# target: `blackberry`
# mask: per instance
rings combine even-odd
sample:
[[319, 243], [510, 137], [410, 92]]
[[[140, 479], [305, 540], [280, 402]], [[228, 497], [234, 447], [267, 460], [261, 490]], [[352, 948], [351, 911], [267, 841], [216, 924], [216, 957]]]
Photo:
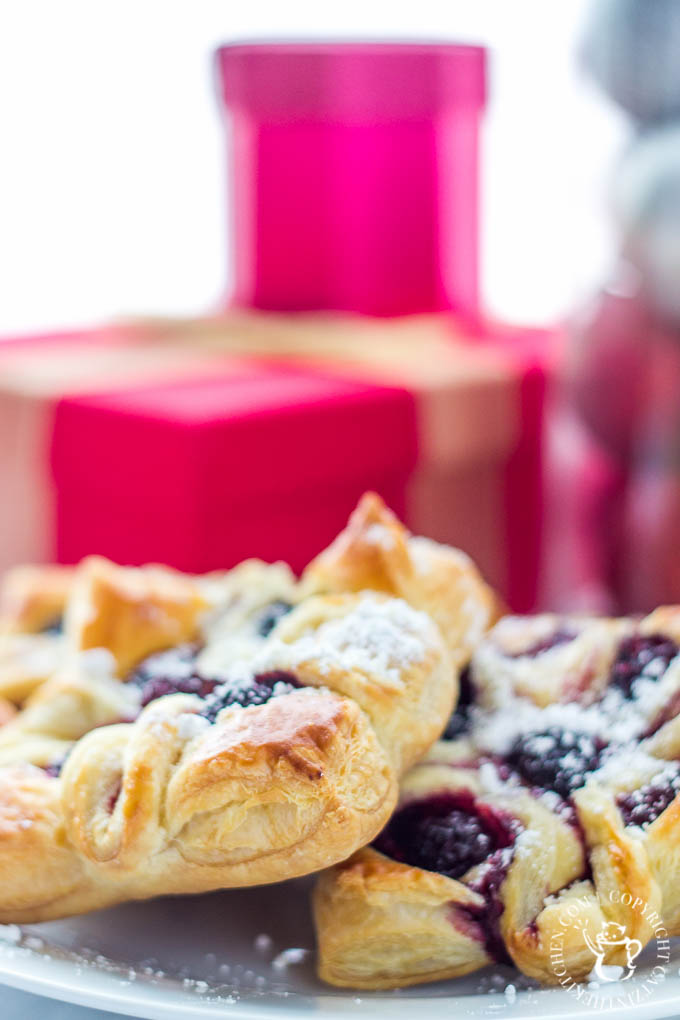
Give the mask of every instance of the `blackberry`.
[[186, 643], [168, 650], [152, 654], [142, 661], [127, 678], [127, 682], [136, 684], [140, 689], [142, 707], [163, 696], [174, 693], [194, 694], [204, 698], [214, 690], [220, 681], [201, 675], [195, 668], [196, 659], [199, 649], [199, 645]]
[[513, 840], [509, 828], [484, 805], [477, 805], [472, 794], [447, 792], [409, 804], [398, 810], [375, 842], [376, 848], [395, 860], [457, 879], [490, 856], [498, 847], [509, 845]]
[[577, 789], [585, 784], [587, 774], [598, 767], [603, 746], [602, 742], [587, 734], [563, 730], [558, 727], [551, 727], [544, 731], [520, 735], [516, 738], [506, 759], [521, 777], [535, 787], [556, 792], [566, 800]]
[[660, 634], [637, 635], [624, 639], [620, 645], [610, 673], [610, 684], [621, 690], [624, 697], [629, 698], [634, 696], [633, 688], [636, 680], [643, 678], [650, 680], [658, 680], [665, 672], [670, 662], [678, 654], [679, 648], [673, 640]]
[[291, 611], [293, 607], [291, 604], [283, 600], [276, 600], [263, 610], [257, 622], [257, 632], [261, 637], [266, 638], [271, 632], [281, 618]]
[[63, 616], [57, 616], [42, 628], [41, 633], [55, 636], [63, 634]]
[[248, 685], [237, 685], [231, 686], [227, 683], [222, 683], [205, 699], [206, 703], [200, 714], [212, 722], [216, 719], [217, 714], [224, 708], [236, 705], [246, 707], [267, 703], [274, 695], [274, 688], [281, 685], [276, 694], [288, 693], [302, 686], [293, 674], [282, 671], [272, 671], [254, 677]]
[[673, 781], [667, 784], [652, 784], [626, 794], [622, 794], [617, 797], [617, 803], [625, 825], [640, 826], [652, 823], [671, 803], [679, 791]]

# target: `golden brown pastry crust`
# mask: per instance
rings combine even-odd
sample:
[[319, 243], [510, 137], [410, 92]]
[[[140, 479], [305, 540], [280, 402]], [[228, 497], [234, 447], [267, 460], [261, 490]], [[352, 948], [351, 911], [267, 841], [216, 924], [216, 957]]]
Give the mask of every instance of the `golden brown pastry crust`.
[[383, 592], [403, 599], [415, 608], [427, 612], [439, 626], [448, 645], [456, 668], [464, 666], [483, 635], [499, 614], [500, 604], [496, 595], [483, 579], [472, 561], [460, 551], [425, 538], [413, 537], [375, 493], [368, 493], [363, 497], [345, 529], [324, 552], [311, 562], [302, 575], [302, 585], [311, 591], [336, 593], [369, 589]]
[[[628, 937], [645, 944], [661, 925], [662, 937], [680, 932], [680, 842], [677, 838], [680, 807], [680, 715], [676, 715], [680, 696], [680, 655], [654, 668], [652, 651], [647, 689], [614, 726], [614, 750], [573, 795], [572, 820], [563, 800], [553, 793], [536, 794], [491, 759], [475, 728], [455, 740], [439, 742], [406, 777], [401, 788], [401, 804], [455, 790], [472, 792], [476, 800], [515, 817], [523, 827], [499, 887], [500, 919], [497, 933], [507, 953], [522, 972], [546, 984], [557, 984], [565, 971], [573, 982], [586, 979], [596, 962], [582, 934], [587, 931], [592, 941], [609, 924], [621, 925]], [[475, 921], [492, 907], [475, 868], [457, 880], [392, 860], [370, 847], [320, 876], [314, 898], [321, 978], [334, 985], [361, 988], [389, 988], [462, 975], [491, 961]], [[501, 620], [474, 654], [472, 669], [479, 704], [512, 728], [518, 713], [525, 713], [534, 731], [542, 709], [551, 709], [546, 721], [571, 718], [571, 699], [577, 696], [585, 712], [605, 711], [608, 677], [622, 640], [665, 635], [680, 644], [680, 608], [665, 607], [640, 621], [545, 617]], [[624, 799], [631, 794], [644, 806], [649, 791], [661, 797], [657, 816], [638, 824], [624, 812]], [[620, 946], [605, 951], [605, 963], [625, 966], [625, 950]], [[572, 638], [552, 644], [547, 638], [566, 629]], [[482, 895], [483, 907], [468, 897]]]
[[[388, 523], [398, 540], [381, 567], [396, 581], [365, 590], [350, 577], [350, 560], [362, 550], [345, 550], [338, 580], [328, 559], [322, 581], [311, 572], [299, 584], [285, 567], [251, 561], [232, 571], [195, 578], [157, 567], [121, 568], [95, 557], [79, 567], [64, 621], [70, 654], [65, 664], [30, 700], [22, 712], [0, 732], [0, 799], [7, 822], [0, 851], [0, 887], [12, 880], [12, 895], [0, 905], [0, 920], [43, 920], [134, 898], [274, 881], [314, 871], [346, 857], [377, 834], [395, 806], [398, 778], [439, 737], [457, 694], [457, 672], [491, 615], [493, 598], [467, 559], [429, 542], [416, 563], [415, 543], [374, 499], [369, 524]], [[153, 701], [139, 715], [140, 689], [124, 680], [129, 670], [150, 653], [197, 639], [205, 645], [196, 661], [203, 675], [246, 684], [259, 676], [293, 675], [303, 689], [280, 693], [260, 706], [225, 708], [210, 725], [197, 714], [204, 701], [177, 693]], [[52, 872], [36, 891], [30, 875], [55, 840], [61, 849]], [[261, 630], [262, 614], [276, 601], [291, 610]], [[427, 614], [439, 592], [449, 600], [434, 620]], [[397, 564], [403, 542], [410, 543], [405, 574]], [[56, 766], [66, 758], [59, 779], [35, 768]]]
[[21, 704], [59, 669], [66, 656], [66, 647], [63, 635], [48, 633], [26, 634], [9, 633], [0, 635], [0, 696], [16, 704]]
[[23, 566], [14, 568], [6, 573], [0, 585], [0, 696], [16, 703], [22, 702], [56, 670], [63, 660], [65, 644], [63, 636], [46, 630], [60, 623], [73, 585], [74, 569], [69, 567], [49, 566]]
[[435, 624], [427, 614], [414, 610], [402, 601], [377, 592], [309, 597], [280, 622], [271, 645], [271, 662], [279, 668], [290, 668], [304, 684], [322, 684], [354, 700], [368, 716], [383, 745], [388, 748], [397, 773], [401, 774], [424, 754], [440, 734], [457, 698], [458, 683], [449, 652]]
[[[365, 716], [356, 705], [329, 692], [301, 691], [255, 707], [226, 709], [213, 726], [191, 714], [201, 702], [191, 696], [174, 695], [146, 708], [137, 721], [92, 732], [75, 747], [60, 779], [51, 778], [30, 765], [0, 770], [0, 884], [3, 891], [0, 919], [24, 922], [90, 910], [126, 899], [269, 882], [319, 869], [329, 857], [340, 859], [379, 830], [396, 799], [396, 778]], [[49, 860], [48, 874], [43, 874], [43, 863]]]
[[70, 594], [74, 577], [74, 568], [61, 566], [21, 566], [10, 569], [4, 576], [0, 588], [0, 633], [32, 634], [39, 633], [60, 620]]
[[[487, 900], [474, 886], [484, 875], [483, 864], [472, 868], [458, 880], [392, 860], [372, 848], [364, 848], [351, 859], [321, 876], [313, 899], [319, 949], [319, 975], [330, 984], [362, 988], [390, 988], [460, 976], [493, 961], [479, 919]], [[511, 935], [518, 928], [524, 930], [534, 919], [546, 895], [559, 891], [582, 873], [584, 861], [582, 844], [573, 827], [528, 791], [504, 785], [496, 776], [491, 793], [484, 772], [470, 767], [458, 768], [425, 762], [413, 768], [402, 784], [401, 804], [442, 792], [472, 794], [477, 802], [516, 822], [517, 834], [500, 890], [504, 905], [499, 934], [514, 957]]]
[[[282, 564], [267, 565], [259, 561], [247, 561], [231, 571], [194, 577], [157, 567], [123, 568], [96, 556], [80, 564], [66, 613], [64, 645], [59, 666], [25, 704], [22, 711], [0, 735], [0, 764], [27, 761], [43, 767], [62, 760], [72, 743], [97, 726], [133, 719], [139, 711], [139, 698], [135, 688], [118, 681], [137, 660], [132, 653], [141, 658], [172, 645], [212, 635], [213, 649], [222, 663], [254, 649], [253, 625], [262, 609], [273, 600], [296, 599], [296, 583], [289, 569]], [[128, 644], [129, 631], [134, 629], [134, 642]], [[15, 636], [11, 640], [25, 640], [25, 636]]]
[[11, 702], [4, 699], [0, 699], [0, 727], [5, 725], [16, 716], [17, 712], [16, 707]]
[[[345, 857], [378, 834], [396, 802], [398, 769], [413, 747], [409, 733], [385, 726], [378, 732], [357, 700], [372, 711], [398, 714], [425, 695], [452, 706], [456, 679], [438, 629], [428, 617], [389, 597], [371, 593], [311, 600], [311, 614], [294, 609], [286, 641], [273, 634], [249, 666], [256, 677], [261, 669], [284, 673], [294, 668], [296, 680], [306, 686], [257, 706], [225, 708], [212, 725], [195, 714], [206, 703], [192, 696], [176, 694], [153, 701], [134, 722], [96, 728], [72, 747], [61, 776], [46, 786], [29, 770], [32, 810], [41, 821], [42, 840], [15, 825], [0, 852], [0, 886], [12, 876], [11, 904], [0, 908], [0, 920], [47, 919], [128, 899], [274, 881], [313, 871]], [[78, 879], [65, 892], [36, 899], [30, 875], [51, 841], [57, 838], [70, 855], [60, 858], [65, 873]], [[64, 748], [75, 715], [67, 701], [74, 697], [83, 709], [86, 686], [62, 676], [63, 730], [55, 736], [54, 697], [49, 697], [50, 732], [40, 734], [34, 724], [32, 739], [43, 738], [47, 754]], [[1, 799], [8, 814], [20, 817], [27, 804], [11, 800], [17, 765], [0, 770]], [[431, 715], [419, 722], [418, 740], [432, 743], [443, 722]], [[127, 687], [111, 676], [100, 679], [115, 700]], [[101, 691], [92, 700], [91, 724], [102, 701]], [[374, 644], [375, 627], [385, 626], [379, 651]], [[44, 687], [32, 704], [33, 713], [48, 693]], [[350, 648], [343, 639], [348, 632], [356, 637]], [[24, 729], [19, 738], [25, 748], [30, 736]], [[358, 700], [345, 696], [344, 689], [355, 690]], [[54, 804], [58, 789], [62, 815]]]
[[153, 566], [137, 568], [120, 567], [100, 557], [88, 557], [79, 567], [65, 615], [65, 632], [70, 648], [80, 651], [103, 647], [113, 654], [119, 675], [123, 676], [140, 660], [151, 653], [194, 639], [198, 633], [201, 616], [213, 607], [197, 579], [166, 568]]
[[471, 940], [465, 930], [475, 926], [464, 908], [483, 906], [483, 898], [463, 885], [443, 876], [391, 860], [367, 846], [331, 871], [324, 872], [315, 886], [314, 911], [318, 938], [319, 974], [322, 980], [340, 987], [383, 989], [461, 976], [490, 962], [481, 939]]
[[[317, 591], [356, 592], [365, 584], [371, 589], [399, 596], [416, 609], [432, 610], [446, 641], [455, 668], [468, 660], [471, 648], [495, 611], [495, 598], [468, 559], [456, 550], [412, 537], [375, 495], [363, 498], [344, 533], [308, 569], [299, 584], [285, 565], [248, 561], [229, 571], [194, 578], [160, 567], [122, 568], [94, 556], [79, 565], [66, 614], [67, 665], [51, 678], [0, 739], [0, 763], [27, 760], [42, 765], [66, 751], [53, 742], [78, 739], [93, 726], [130, 717], [130, 709], [111, 697], [111, 684], [98, 682], [102, 671], [84, 670], [76, 654], [87, 649], [106, 648], [116, 660], [115, 673], [121, 678], [140, 659], [154, 651], [200, 635], [209, 642], [200, 660], [210, 672], [214, 664], [252, 655], [262, 639], [252, 629], [260, 611], [270, 602], [302, 603]], [[447, 683], [414, 696], [411, 707], [426, 724], [421, 728], [402, 713], [401, 720], [412, 736], [402, 742], [405, 766], [428, 747], [433, 717], [439, 733], [443, 727], [449, 688]], [[283, 618], [276, 631], [284, 636], [299, 617], [293, 612], [290, 622]], [[376, 706], [378, 725], [393, 725], [383, 706]], [[366, 562], [376, 557], [378, 565], [367, 571]], [[382, 528], [391, 539], [380, 538]]]

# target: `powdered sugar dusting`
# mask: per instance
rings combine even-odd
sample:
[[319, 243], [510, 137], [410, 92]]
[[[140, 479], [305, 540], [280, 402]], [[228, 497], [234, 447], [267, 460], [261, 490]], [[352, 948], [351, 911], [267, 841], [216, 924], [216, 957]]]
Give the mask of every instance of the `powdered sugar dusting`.
[[378, 523], [374, 523], [367, 528], [364, 534], [365, 541], [369, 544], [376, 545], [386, 551], [390, 551], [394, 548], [395, 544], [394, 536], [385, 525]]
[[209, 726], [209, 722], [203, 717], [193, 713], [186, 713], [179, 716], [177, 722], [177, 731], [179, 738], [188, 741], [204, 733]]
[[663, 706], [668, 694], [660, 684], [650, 679], [640, 678], [633, 686], [635, 697], [627, 700], [617, 688], [608, 688], [600, 701], [587, 705], [574, 701], [556, 703], [540, 707], [527, 699], [506, 694], [503, 706], [488, 712], [478, 708], [471, 710], [474, 723], [475, 742], [479, 748], [495, 754], [506, 754], [519, 735], [533, 732], [540, 733], [554, 727], [580, 734], [599, 736], [609, 744], [626, 745], [639, 740], [648, 729], [650, 721]]
[[78, 665], [83, 672], [95, 679], [109, 678], [113, 680], [116, 670], [116, 661], [113, 655], [108, 649], [100, 648], [94, 648], [77, 653], [77, 659]]
[[276, 669], [294, 669], [306, 663], [313, 663], [315, 668], [322, 676], [337, 671], [358, 671], [366, 674], [377, 675], [395, 685], [402, 684], [404, 671], [426, 658], [427, 650], [433, 639], [433, 624], [426, 614], [413, 609], [401, 599], [381, 599], [371, 594], [365, 594], [353, 610], [344, 616], [325, 621], [314, 631], [289, 644], [274, 640], [255, 657], [251, 667], [256, 673]]
[[[593, 780], [615, 792], [625, 826], [650, 825], [680, 792], [680, 767], [676, 762], [666, 763], [653, 755], [655, 732], [676, 715], [680, 688], [680, 656], [672, 640], [660, 634], [640, 636], [631, 621], [622, 621], [614, 631], [603, 621], [593, 621], [592, 629], [579, 619], [580, 632], [564, 641], [550, 642], [551, 635], [559, 634], [564, 621], [547, 615], [538, 619], [539, 651], [521, 652], [527, 631], [514, 619], [496, 629], [503, 631], [500, 643], [495, 632], [483, 646], [493, 652], [494, 660], [481, 656], [484, 674], [474, 676], [487, 697], [469, 710], [466, 738], [478, 756], [478, 776], [486, 794], [510, 794], [517, 783], [527, 786], [553, 811], [573, 810], [570, 796]], [[570, 692], [572, 697], [579, 692], [582, 700], [554, 701], [546, 705], [538, 705], [522, 689], [516, 670], [524, 657], [533, 669], [540, 658], [546, 684], [560, 677], [560, 665], [591, 662], [593, 649], [603, 651], [596, 683]], [[531, 638], [537, 637], [536, 627], [530, 627]], [[473, 666], [480, 666], [479, 652]], [[491, 694], [484, 691], [485, 680]]]

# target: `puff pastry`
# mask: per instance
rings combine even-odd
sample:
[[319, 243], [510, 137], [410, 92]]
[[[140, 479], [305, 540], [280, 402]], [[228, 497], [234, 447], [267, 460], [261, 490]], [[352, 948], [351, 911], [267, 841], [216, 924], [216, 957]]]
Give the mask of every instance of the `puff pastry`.
[[[69, 661], [0, 733], [0, 921], [37, 921], [93, 909], [126, 899], [276, 881], [316, 870], [343, 859], [376, 836], [395, 808], [399, 776], [424, 754], [441, 733], [456, 699], [459, 667], [469, 653], [458, 650], [456, 634], [467, 644], [492, 613], [493, 598], [471, 564], [434, 544], [416, 572], [408, 534], [375, 499], [369, 499], [354, 517], [338, 569], [347, 570], [347, 584], [335, 579], [330, 561], [297, 581], [284, 566], [249, 562], [226, 573], [194, 578], [157, 568], [120, 568], [96, 558], [80, 569], [64, 618], [72, 643]], [[396, 581], [369, 589], [351, 578], [352, 546], [360, 553], [367, 529], [382, 521], [396, 537], [399, 570], [383, 567]], [[448, 607], [433, 618], [424, 610], [435, 583], [447, 589]]]
[[230, 572], [194, 577], [156, 566], [140, 568], [120, 567], [100, 557], [90, 557], [77, 568], [64, 616], [65, 645], [62, 665], [25, 704], [22, 711], [0, 733], [0, 765], [24, 761], [53, 769], [63, 760], [73, 742], [95, 727], [136, 718], [140, 708], [141, 694], [138, 683], [128, 683], [132, 668], [149, 655], [189, 643], [211, 641], [222, 665], [230, 653], [234, 659], [254, 646], [255, 637], [272, 606], [291, 606], [297, 582], [286, 565], [248, 561]]
[[381, 591], [403, 599], [411, 605], [428, 613], [439, 625], [457, 670], [465, 665], [484, 634], [500, 613], [501, 604], [496, 594], [486, 583], [468, 556], [461, 551], [425, 538], [411, 535], [375, 493], [367, 493], [360, 501], [346, 528], [324, 552], [311, 562], [302, 575], [302, 586], [317, 592], [341, 592], [368, 589]]
[[[524, 973], [547, 984], [586, 979], [596, 963], [591, 946], [612, 926], [640, 946], [661, 930], [661, 938], [680, 932], [680, 608], [663, 607], [641, 621], [554, 617], [503, 618], [480, 644], [461, 684], [461, 699], [442, 740], [404, 777], [397, 812], [375, 842], [319, 877], [314, 899], [321, 977], [333, 985], [361, 988], [389, 988], [462, 975], [494, 961], [512, 962]], [[626, 966], [625, 941], [618, 938], [602, 949], [605, 964]]]
[[0, 585], [0, 697], [15, 702], [21, 702], [59, 667], [64, 657], [64, 639], [62, 633], [63, 615], [73, 582], [73, 569], [68, 567], [42, 566], [23, 566], [7, 571]]

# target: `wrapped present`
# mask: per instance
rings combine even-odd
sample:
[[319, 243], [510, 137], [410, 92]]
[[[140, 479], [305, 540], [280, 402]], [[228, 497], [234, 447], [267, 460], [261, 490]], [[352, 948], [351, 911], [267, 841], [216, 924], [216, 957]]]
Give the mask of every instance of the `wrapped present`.
[[255, 314], [235, 311], [215, 319], [133, 322], [88, 336], [43, 338], [0, 349], [0, 451], [5, 488], [13, 496], [4, 504], [2, 563], [56, 558], [70, 563], [93, 551], [127, 563], [157, 559], [191, 571], [225, 567], [250, 554], [301, 564], [333, 535], [362, 490], [376, 488], [417, 531], [466, 548], [517, 609], [529, 608], [534, 598], [540, 528], [540, 420], [544, 371], [551, 345], [545, 333], [499, 327], [474, 332], [437, 315], [378, 320], [352, 316]]
[[[205, 369], [206, 363], [212, 359], [203, 354], [181, 349], [169, 351], [160, 359], [155, 351], [131, 343], [127, 332], [117, 327], [104, 329], [5, 339], [0, 344], [0, 474], [3, 498], [0, 510], [0, 569], [21, 562], [40, 562], [52, 560], [56, 555], [56, 491], [49, 467], [49, 450], [53, 438], [56, 406], [63, 397], [108, 387], [125, 388], [151, 377], [157, 380], [185, 377]], [[72, 456], [80, 456], [76, 447]]]
[[260, 362], [225, 365], [216, 364], [202, 377], [69, 397], [57, 404], [51, 454], [57, 491], [56, 549], [60, 561], [71, 562], [94, 550], [126, 564], [154, 560], [194, 572], [229, 566], [250, 555], [270, 560], [282, 558], [298, 569], [335, 533], [362, 490], [373, 487], [403, 512], [405, 486], [416, 458], [413, 396], [404, 388], [350, 380], [329, 373]]
[[[127, 564], [157, 559], [190, 571], [223, 568], [249, 555], [283, 559], [298, 567], [331, 540], [364, 489], [376, 488], [415, 531], [465, 548], [517, 611], [533, 608], [540, 537], [540, 420], [550, 343], [545, 334], [479, 323], [478, 266], [478, 136], [485, 99], [485, 52], [478, 47], [443, 44], [306, 44], [232, 44], [216, 53], [220, 100], [232, 145], [234, 292], [223, 315], [198, 319], [122, 323], [113, 329], [0, 346], [0, 470], [9, 496], [0, 510], [0, 564], [57, 557], [67, 564], [95, 551]], [[464, 326], [452, 312], [478, 323]]]
[[307, 42], [237, 43], [220, 47], [214, 56], [218, 99], [228, 136], [229, 202], [234, 211], [231, 223], [234, 280], [229, 302], [269, 311], [338, 310], [377, 316], [392, 316], [449, 310], [474, 316], [479, 310], [478, 261], [479, 136], [486, 95], [486, 54], [483, 47], [448, 43]]
[[329, 369], [357, 378], [404, 386], [414, 395], [418, 458], [407, 485], [404, 499], [407, 519], [415, 531], [461, 546], [473, 555], [517, 612], [535, 608], [543, 518], [542, 427], [546, 382], [564, 345], [561, 330], [520, 327], [496, 322], [460, 320], [440, 315], [416, 315], [387, 319], [332, 313], [265, 314], [233, 309], [225, 315], [191, 320], [149, 319], [125, 325], [140, 342], [228, 352], [233, 356], [248, 354]]

